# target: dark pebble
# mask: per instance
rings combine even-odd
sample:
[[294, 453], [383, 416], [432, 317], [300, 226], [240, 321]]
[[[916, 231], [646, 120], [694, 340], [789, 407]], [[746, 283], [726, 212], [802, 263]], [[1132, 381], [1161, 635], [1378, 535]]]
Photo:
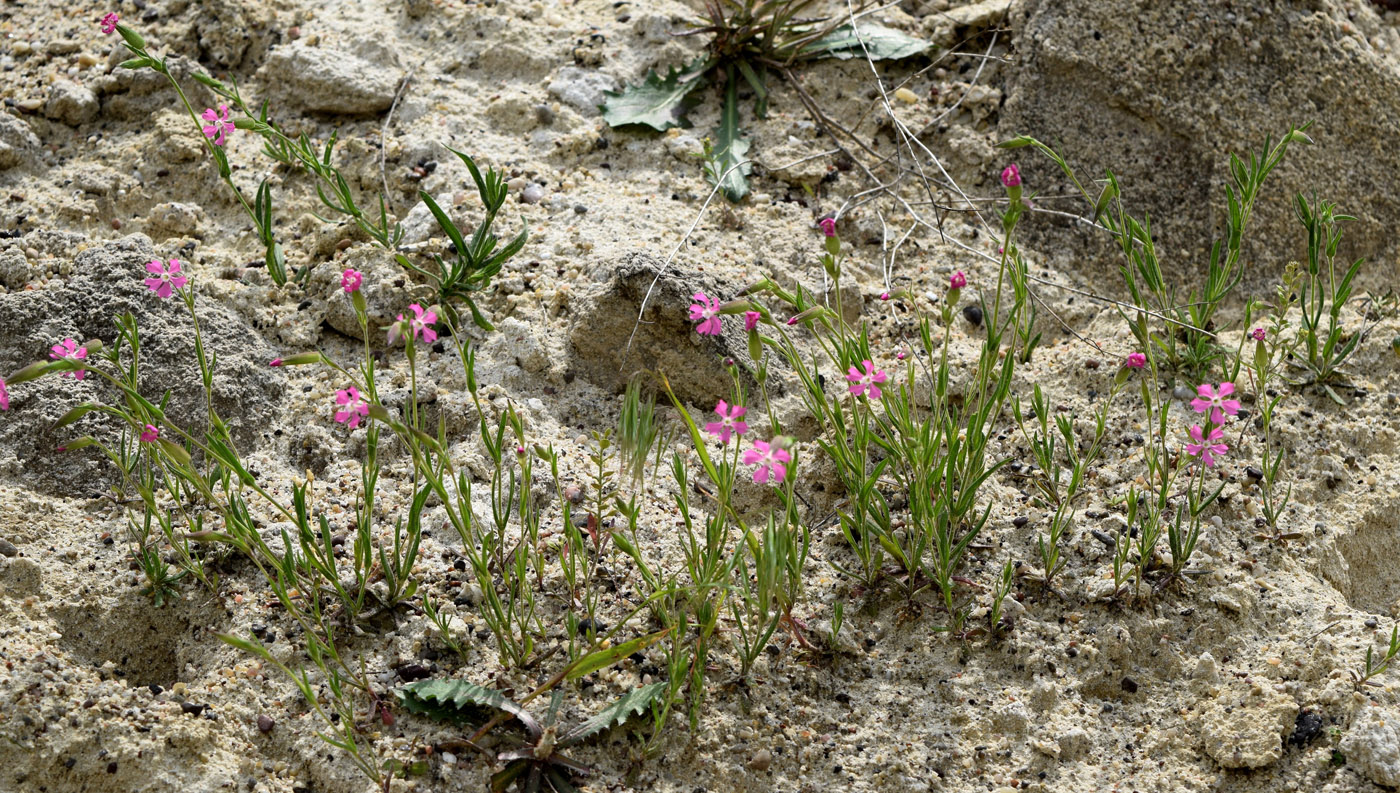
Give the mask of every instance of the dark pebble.
[[1262, 470], [1253, 466], [1248, 466], [1246, 469], [1246, 476], [1251, 480], [1256, 482], [1262, 480], [1263, 474]]
[[115, 774], [118, 769], [118, 763], [114, 761], [108, 763], [106, 767], [106, 772], [109, 774]]
[[192, 715], [197, 716], [203, 713], [207, 706], [202, 704], [197, 704], [189, 702], [185, 702], [181, 704], [182, 712]]
[[983, 311], [979, 305], [973, 304], [965, 307], [962, 311], [962, 315], [968, 322], [974, 326], [980, 326], [983, 319]]
[[150, 684], [148, 687], [150, 691], [153, 695], [158, 695], [163, 692], [163, 688], [156, 684]]
[[406, 664], [397, 668], [396, 671], [399, 677], [406, 682], [411, 682], [429, 677], [431, 673], [428, 668], [420, 664]]
[[576, 204], [573, 208], [574, 212], [579, 215], [585, 215], [588, 211], [588, 207], [583, 204]]
[[1365, 620], [1364, 624], [1367, 628], [1374, 629], [1379, 626], [1378, 619], [1372, 617]]
[[268, 733], [274, 728], [275, 724], [274, 720], [270, 717], [266, 715], [259, 715], [257, 718], [257, 726], [259, 731], [264, 734]]
[[1299, 713], [1295, 721], [1295, 729], [1290, 737], [1289, 742], [1300, 748], [1305, 746], [1317, 738], [1323, 728], [1323, 719], [1321, 715], [1305, 711]]
[[545, 104], [539, 104], [534, 107], [534, 111], [537, 119], [541, 124], [546, 125], [552, 124], [555, 119], [555, 113], [549, 105]]
[[1131, 678], [1126, 677], [1121, 680], [1121, 686], [1122, 690], [1130, 694], [1136, 693], [1139, 687], [1138, 683]]
[[580, 634], [586, 635], [590, 633], [596, 634], [606, 632], [608, 626], [602, 621], [586, 617], [578, 622], [578, 630]]
[[1024, 516], [1019, 516], [1014, 518], [1012, 522], [1014, 527], [1021, 528], [1028, 524], [1028, 518]]
[[4, 539], [0, 539], [0, 555], [7, 557], [14, 557], [18, 555], [19, 549], [12, 543]]

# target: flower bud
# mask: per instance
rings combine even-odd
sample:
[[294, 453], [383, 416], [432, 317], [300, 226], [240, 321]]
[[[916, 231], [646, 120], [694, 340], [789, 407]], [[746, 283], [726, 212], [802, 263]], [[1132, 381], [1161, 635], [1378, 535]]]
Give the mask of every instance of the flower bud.
[[156, 442], [167, 456], [178, 464], [182, 466], [189, 464], [191, 457], [189, 453], [184, 447], [179, 444], [162, 437], [157, 437]]
[[319, 363], [324, 359], [319, 351], [314, 351], [294, 355], [286, 358], [278, 358], [273, 360], [269, 365], [273, 367], [305, 365]]
[[50, 372], [50, 362], [39, 361], [30, 364], [17, 371], [5, 379], [6, 385], [13, 386], [31, 380], [36, 379]]
[[56, 451], [61, 452], [75, 451], [96, 444], [95, 440], [89, 436], [82, 436], [56, 448]]
[[99, 339], [94, 338], [86, 342], [83, 347], [88, 350], [89, 355], [93, 355], [100, 354], [104, 348], [103, 342]]

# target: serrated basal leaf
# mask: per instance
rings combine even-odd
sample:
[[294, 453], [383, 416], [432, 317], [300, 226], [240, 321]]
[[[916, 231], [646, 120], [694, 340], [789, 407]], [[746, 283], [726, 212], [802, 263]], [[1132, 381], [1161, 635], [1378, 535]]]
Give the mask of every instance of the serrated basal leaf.
[[503, 711], [519, 719], [530, 732], [537, 733], [540, 727], [535, 719], [519, 705], [497, 691], [460, 679], [436, 679], [413, 682], [399, 689], [396, 694], [402, 706], [410, 713], [448, 721], [467, 721], [478, 715], [481, 708]]
[[844, 60], [868, 55], [872, 60], [902, 59], [923, 53], [932, 46], [931, 42], [907, 35], [899, 31], [872, 24], [861, 24], [858, 29], [845, 25], [809, 45], [802, 52], [809, 57], [830, 57]]
[[652, 69], [641, 83], [626, 86], [621, 92], [607, 91], [601, 108], [604, 120], [612, 127], [631, 125], [644, 125], [661, 132], [674, 127], [689, 127], [689, 122], [685, 116], [688, 95], [704, 84], [702, 61], [697, 60], [683, 69], [672, 67], [663, 79]]
[[750, 144], [742, 135], [739, 125], [738, 113], [737, 80], [729, 80], [720, 126], [715, 130], [716, 142], [712, 160], [708, 165], [710, 184], [717, 184], [730, 202], [737, 203], [749, 194], [748, 177], [752, 170], [752, 165], [747, 156]]
[[592, 717], [571, 729], [560, 738], [559, 745], [563, 747], [578, 743], [589, 737], [626, 721], [633, 716], [643, 713], [655, 700], [669, 689], [670, 683], [666, 681], [660, 681], [643, 686], [628, 693]]

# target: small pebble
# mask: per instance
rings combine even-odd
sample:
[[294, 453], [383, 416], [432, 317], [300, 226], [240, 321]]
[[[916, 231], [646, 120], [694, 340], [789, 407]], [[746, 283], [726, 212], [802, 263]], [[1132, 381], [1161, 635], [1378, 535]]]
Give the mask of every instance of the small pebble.
[[962, 311], [962, 315], [968, 322], [974, 326], [980, 326], [983, 319], [983, 311], [979, 305], [973, 304], [965, 307]]
[[918, 96], [911, 90], [906, 87], [901, 87], [895, 93], [895, 98], [907, 104], [914, 104], [918, 102]]
[[1184, 385], [1177, 385], [1172, 392], [1172, 397], [1177, 400], [1185, 401], [1194, 399], [1196, 395], [1190, 388]]
[[539, 104], [534, 107], [534, 111], [537, 119], [541, 124], [546, 125], [552, 124], [555, 119], [555, 114], [552, 108], [546, 104]]
[[268, 733], [274, 728], [275, 724], [274, 720], [270, 717], [266, 715], [259, 715], [257, 718], [257, 726], [259, 731], [264, 734]]
[[537, 204], [544, 196], [544, 189], [536, 183], [530, 183], [525, 187], [521, 193], [521, 201], [530, 204]]
[[0, 555], [7, 557], [14, 557], [18, 555], [19, 549], [12, 543], [0, 537]]
[[771, 765], [772, 759], [772, 755], [770, 751], [766, 749], [762, 749], [753, 754], [747, 765], [748, 769], [758, 772], [763, 772], [768, 770]]

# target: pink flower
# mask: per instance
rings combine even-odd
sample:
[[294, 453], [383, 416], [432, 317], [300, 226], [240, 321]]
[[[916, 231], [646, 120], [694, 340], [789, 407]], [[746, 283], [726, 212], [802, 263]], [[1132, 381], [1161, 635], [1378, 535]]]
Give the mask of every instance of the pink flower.
[[342, 287], [347, 294], [353, 293], [359, 291], [361, 287], [363, 279], [363, 274], [351, 268], [347, 268], [342, 275]]
[[738, 405], [728, 406], [724, 400], [720, 400], [715, 409], [721, 420], [716, 422], [710, 422], [706, 424], [706, 431], [720, 439], [721, 443], [727, 445], [732, 434], [742, 436], [747, 430], [747, 425], [742, 419], [746, 412], [746, 408]]
[[959, 290], [965, 287], [967, 282], [965, 274], [959, 270], [950, 276], [950, 289]]
[[889, 292], [883, 292], [880, 296], [881, 301], [888, 301], [891, 297]]
[[758, 484], [766, 484], [772, 475], [775, 485], [784, 482], [787, 471], [786, 463], [791, 462], [791, 455], [784, 447], [784, 439], [774, 437], [773, 442], [755, 441], [753, 448], [745, 452], [743, 459], [744, 464], [758, 466], [753, 475], [753, 481]]
[[1241, 405], [1240, 401], [1226, 398], [1234, 392], [1235, 388], [1232, 382], [1222, 382], [1217, 390], [1208, 384], [1201, 384], [1197, 389], [1198, 397], [1190, 403], [1195, 412], [1204, 413], [1215, 411], [1221, 411], [1231, 416], [1237, 415]]
[[[420, 338], [424, 343], [432, 343], [437, 340], [438, 335], [432, 327], [437, 322], [437, 316], [435, 312], [423, 309], [419, 304], [414, 303], [409, 306], [415, 315], [413, 319], [406, 322], [409, 335]], [[395, 331], [405, 327], [405, 315], [401, 314], [397, 317], [399, 324], [390, 329], [390, 339], [391, 343], [396, 340], [397, 335]]]
[[181, 263], [177, 259], [172, 259], [166, 264], [157, 259], [146, 263], [146, 271], [154, 276], [144, 279], [145, 285], [160, 298], [166, 299], [172, 296], [173, 290], [185, 287], [188, 279], [180, 274], [181, 270]]
[[1021, 186], [1021, 176], [1017, 164], [1011, 164], [1001, 172], [1001, 181], [1004, 186], [1008, 188], [1017, 187]]
[[1144, 353], [1139, 352], [1129, 353], [1123, 367], [1131, 369], [1144, 369], [1146, 362], [1146, 357]]
[[834, 217], [827, 217], [822, 219], [817, 223], [826, 237], [831, 237], [835, 236], [835, 228], [836, 222]]
[[901, 348], [897, 353], [896, 356], [898, 360], [905, 360], [908, 354], [905, 349]]
[[283, 358], [274, 358], [269, 364], [270, 367], [279, 367], [283, 365]]
[[747, 311], [745, 314], [745, 331], [754, 331], [762, 317], [761, 312], [751, 311]]
[[363, 417], [367, 417], [369, 412], [369, 406], [355, 387], [351, 386], [349, 389], [336, 391], [336, 401], [343, 409], [336, 411], [334, 415], [335, 421], [346, 424], [350, 429], [355, 429]]
[[708, 297], [702, 292], [698, 292], [693, 295], [694, 300], [699, 301], [689, 307], [689, 316], [692, 321], [699, 321], [695, 331], [701, 335], [719, 335], [722, 329], [721, 321], [718, 315], [721, 303], [717, 299]]
[[[86, 359], [89, 351], [84, 347], [80, 346], [71, 338], [67, 338], [60, 344], [56, 344], [51, 347], [50, 357], [55, 360], [66, 358], [72, 358], [76, 360]], [[63, 375], [79, 380], [84, 379], [86, 373], [84, 369], [79, 369], [71, 372], [64, 372]]]
[[202, 127], [203, 134], [212, 141], [214, 145], [222, 146], [226, 141], [226, 134], [236, 129], [230, 118], [230, 113], [227, 105], [220, 104], [218, 113], [212, 108], [206, 108], [201, 117], [208, 125]]
[[1266, 337], [1266, 331], [1261, 327], [1256, 327], [1250, 335], [1254, 339], [1258, 341], [1264, 341]]
[[881, 399], [881, 390], [877, 384], [886, 382], [887, 374], [883, 371], [876, 371], [871, 360], [864, 360], [862, 364], [864, 368], [864, 372], [853, 366], [849, 368], [846, 378], [851, 384], [849, 388], [851, 395], [859, 396], [868, 390], [869, 399]]
[[[1190, 430], [1190, 436], [1196, 442], [1186, 444], [1185, 448], [1189, 455], [1201, 458], [1207, 467], [1213, 467], [1215, 463], [1215, 458], [1226, 453], [1229, 447], [1225, 444], [1220, 442], [1223, 438], [1223, 430], [1218, 426], [1211, 425], [1207, 434], [1200, 425], [1193, 425]], [[1213, 415], [1223, 419], [1218, 412]]]
[[116, 31], [116, 27], [119, 21], [119, 16], [115, 13], [109, 12], [101, 19], [99, 24], [101, 32], [109, 35]]
[[144, 443], [150, 443], [156, 441], [159, 436], [159, 432], [158, 428], [150, 424], [146, 424], [141, 432], [139, 436], [140, 441]]
[[6, 411], [9, 409], [10, 403], [9, 395], [4, 380], [0, 377], [0, 411]]
[[788, 326], [792, 326], [798, 323], [798, 316], [795, 315], [787, 320], [786, 323]]

